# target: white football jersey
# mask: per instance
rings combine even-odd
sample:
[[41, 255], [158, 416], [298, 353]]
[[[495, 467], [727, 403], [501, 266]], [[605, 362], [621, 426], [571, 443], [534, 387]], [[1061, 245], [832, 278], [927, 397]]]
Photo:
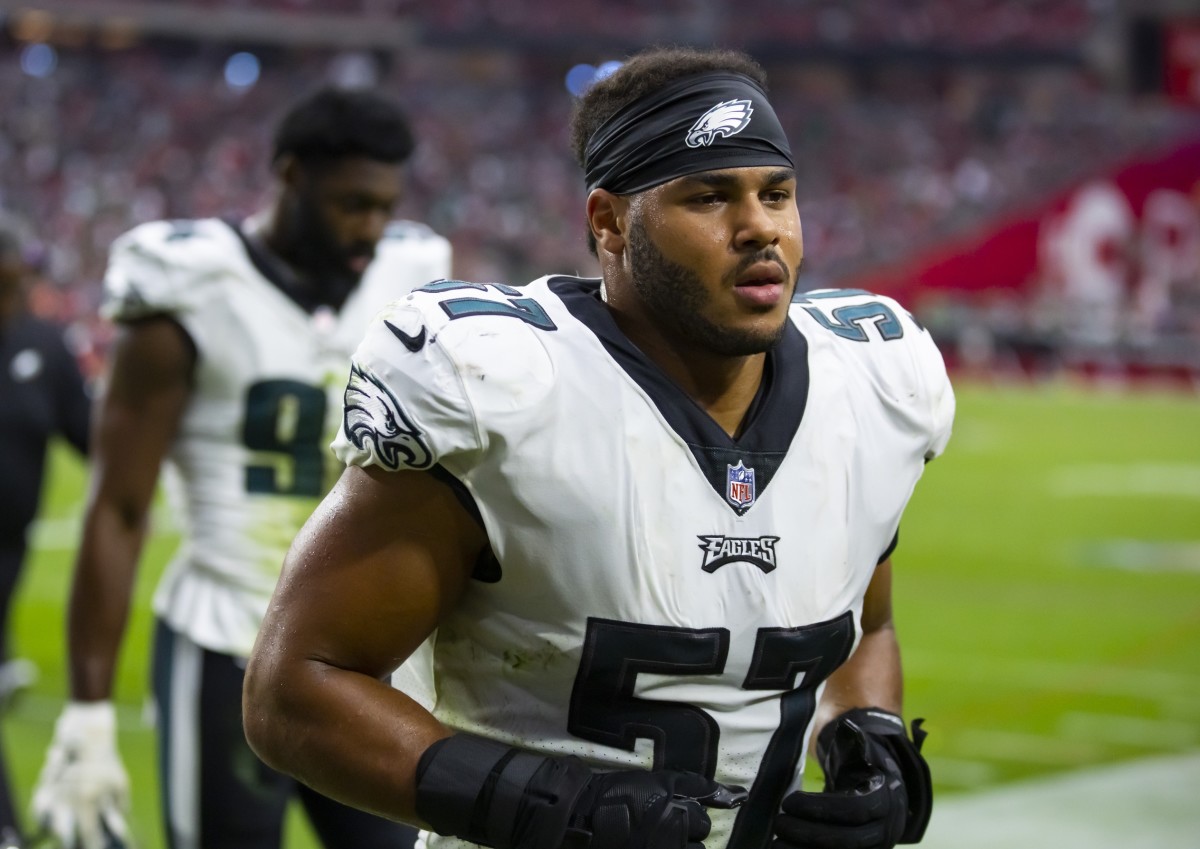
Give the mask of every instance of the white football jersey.
[[[714, 810], [708, 847], [764, 848], [782, 796], [799, 786], [806, 741], [823, 682], [857, 646], [864, 590], [897, 533], [901, 515], [927, 460], [940, 453], [949, 438], [955, 401], [939, 352], [929, 336], [895, 301], [863, 292], [830, 290], [797, 296], [782, 342], [768, 355], [764, 381], [739, 438], [730, 437], [616, 329], [594, 280], [549, 276], [520, 289], [449, 281], [430, 284], [392, 305], [373, 323], [354, 360], [336, 452], [347, 463], [395, 469], [430, 469], [451, 483], [479, 514], [498, 562], [478, 569], [462, 601], [436, 633], [437, 718], [454, 728], [546, 753], [577, 755], [605, 768], [671, 768], [698, 772], [750, 790], [748, 802], [734, 811]], [[459, 840], [428, 836], [431, 847], [459, 846]]]
[[187, 331], [197, 351], [193, 390], [167, 462], [184, 527], [184, 540], [157, 588], [153, 608], [170, 626], [210, 650], [242, 656], [249, 655], [291, 541], [341, 469], [327, 448], [341, 420], [341, 396], [353, 351], [371, 319], [383, 305], [422, 284], [449, 273], [450, 244], [423, 225], [397, 221], [378, 244], [375, 260], [339, 312], [322, 309], [310, 314], [287, 296], [260, 268], [239, 231], [220, 219], [151, 222], [137, 227], [114, 241], [105, 281], [104, 313], [115, 321], [168, 313]]

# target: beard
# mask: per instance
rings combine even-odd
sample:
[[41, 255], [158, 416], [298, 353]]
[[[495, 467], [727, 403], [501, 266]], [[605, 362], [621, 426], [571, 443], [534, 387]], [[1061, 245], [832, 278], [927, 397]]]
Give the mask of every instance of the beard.
[[[738, 357], [763, 353], [773, 348], [783, 336], [787, 321], [781, 321], [777, 328], [759, 329], [746, 329], [719, 324], [707, 317], [705, 311], [711, 301], [711, 297], [699, 275], [668, 259], [649, 238], [641, 222], [632, 222], [628, 236], [629, 260], [633, 286], [657, 325], [664, 333], [695, 348], [719, 355]], [[765, 259], [779, 261], [772, 251], [749, 258], [746, 265]]]
[[356, 256], [374, 257], [375, 245], [367, 243], [340, 244], [334, 236], [317, 203], [310, 199], [303, 199], [292, 208], [291, 222], [296, 262], [313, 280], [319, 288], [335, 296], [343, 295], [358, 285], [363, 273], [355, 270], [349, 263]]

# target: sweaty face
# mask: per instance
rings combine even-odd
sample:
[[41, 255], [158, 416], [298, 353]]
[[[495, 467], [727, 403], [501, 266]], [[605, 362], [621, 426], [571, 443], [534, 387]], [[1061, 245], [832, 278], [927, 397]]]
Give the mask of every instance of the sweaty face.
[[799, 216], [796, 206], [794, 174], [790, 170], [764, 167], [730, 169], [681, 178], [644, 193], [631, 204], [627, 249], [631, 283], [646, 314], [664, 335], [692, 348], [726, 356], [745, 356], [769, 350], [782, 336], [803, 253]]
[[402, 177], [399, 166], [364, 158], [347, 158], [322, 165], [302, 167], [300, 175], [292, 187], [288, 213], [294, 253], [299, 263], [316, 278], [335, 288], [356, 284], [374, 257], [375, 249], [401, 195]]

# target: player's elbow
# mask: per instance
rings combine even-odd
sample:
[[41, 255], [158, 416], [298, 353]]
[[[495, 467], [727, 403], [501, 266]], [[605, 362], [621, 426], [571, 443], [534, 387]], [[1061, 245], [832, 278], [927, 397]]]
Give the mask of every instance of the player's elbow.
[[291, 719], [288, 707], [288, 684], [277, 663], [272, 660], [269, 653], [256, 647], [247, 666], [242, 695], [243, 727], [248, 744], [258, 757], [269, 766], [282, 772], [290, 773], [287, 741]]

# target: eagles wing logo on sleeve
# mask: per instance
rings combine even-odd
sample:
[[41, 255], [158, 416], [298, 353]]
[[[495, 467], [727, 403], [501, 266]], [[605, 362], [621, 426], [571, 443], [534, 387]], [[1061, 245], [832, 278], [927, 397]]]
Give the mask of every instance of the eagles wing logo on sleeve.
[[720, 102], [704, 113], [689, 131], [686, 137], [686, 144], [693, 148], [712, 145], [717, 138], [733, 136], [745, 129], [749, 124], [753, 112], [752, 101], [745, 98]]
[[431, 451], [422, 438], [421, 432], [404, 413], [394, 395], [372, 374], [354, 363], [344, 397], [344, 432], [348, 440], [357, 448], [370, 452], [380, 466], [394, 472], [400, 468], [425, 469], [433, 465]]

